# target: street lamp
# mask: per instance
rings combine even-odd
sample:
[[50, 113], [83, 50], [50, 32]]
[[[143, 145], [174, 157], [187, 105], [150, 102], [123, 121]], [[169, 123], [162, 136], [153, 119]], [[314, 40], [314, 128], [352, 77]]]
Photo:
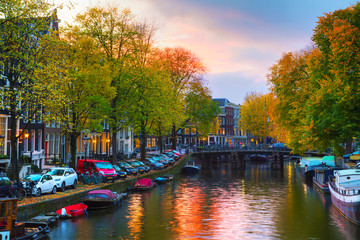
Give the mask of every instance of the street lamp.
[[[6, 137], [4, 135], [0, 135], [0, 151], [0, 155], [6, 155], [4, 153], [2, 154], [1, 154], [3, 151], [3, 139]], [[5, 152], [5, 148], [4, 151]]]
[[86, 136], [82, 138], [82, 139], [84, 143], [85, 152], [84, 167], [86, 171], [88, 168], [86, 160], [88, 159], [86, 159], [87, 155], [87, 150], [90, 139], [90, 138], [85, 135]]

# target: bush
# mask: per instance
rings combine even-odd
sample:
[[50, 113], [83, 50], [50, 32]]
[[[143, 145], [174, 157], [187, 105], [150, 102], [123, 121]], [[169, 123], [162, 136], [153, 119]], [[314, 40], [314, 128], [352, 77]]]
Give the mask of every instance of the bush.
[[32, 172], [36, 173], [40, 173], [40, 170], [38, 166], [33, 164], [32, 163], [31, 168]]
[[0, 155], [0, 159], [9, 159], [9, 156], [7, 155]]

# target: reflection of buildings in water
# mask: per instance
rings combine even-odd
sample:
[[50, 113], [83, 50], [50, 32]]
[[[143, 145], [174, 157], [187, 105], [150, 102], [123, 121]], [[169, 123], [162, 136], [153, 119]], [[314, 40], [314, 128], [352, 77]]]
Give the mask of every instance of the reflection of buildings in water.
[[140, 239], [142, 229], [143, 219], [145, 214], [145, 210], [143, 206], [143, 198], [142, 194], [147, 194], [147, 192], [143, 192], [145, 193], [131, 194], [132, 195], [128, 199], [130, 202], [128, 209], [128, 213], [125, 218], [128, 218], [128, 226], [131, 238], [132, 239]]
[[331, 225], [333, 225], [337, 227], [337, 229], [341, 232], [344, 237], [345, 235], [347, 240], [353, 240], [360, 239], [360, 227], [344, 217], [336, 208], [333, 204], [329, 208], [329, 213], [332, 223]]
[[177, 194], [175, 201], [174, 208], [174, 216], [178, 224], [176, 229], [174, 229], [177, 233], [178, 239], [182, 239], [193, 238], [202, 230], [202, 223], [203, 205], [205, 201], [204, 195], [200, 186], [188, 187], [185, 185], [180, 185]]

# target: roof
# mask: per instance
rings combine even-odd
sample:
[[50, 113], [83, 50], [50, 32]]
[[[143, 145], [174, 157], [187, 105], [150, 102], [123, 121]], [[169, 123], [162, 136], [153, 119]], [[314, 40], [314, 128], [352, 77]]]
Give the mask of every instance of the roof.
[[211, 100], [218, 102], [219, 104], [219, 106], [224, 106], [230, 101], [228, 99], [224, 98], [214, 98]]
[[152, 184], [152, 180], [147, 178], [145, 178], [137, 180], [136, 184], [134, 185], [136, 186], [140, 186], [138, 185], [145, 186], [151, 186]]
[[336, 171], [338, 175], [338, 176], [342, 177], [340, 176], [353, 175], [360, 175], [360, 169], [343, 169], [345, 170], [340, 170]]
[[115, 198], [118, 196], [110, 190], [94, 190], [87, 193], [89, 194], [87, 195], [92, 194], [102, 194], [106, 195], [110, 198]]

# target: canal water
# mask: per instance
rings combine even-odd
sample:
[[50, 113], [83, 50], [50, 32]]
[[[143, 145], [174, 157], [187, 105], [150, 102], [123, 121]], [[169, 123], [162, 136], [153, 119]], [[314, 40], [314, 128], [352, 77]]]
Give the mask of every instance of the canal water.
[[49, 235], [49, 239], [77, 239], [81, 240], [104, 239], [146, 239], [150, 240], [183, 239], [298, 239], [355, 239], [360, 239], [360, 226], [354, 224], [345, 219], [333, 206], [329, 195], [324, 195], [311, 185], [305, 184], [296, 173], [294, 162], [286, 162], [284, 171], [271, 171], [266, 165], [255, 165], [247, 164], [245, 171], [232, 169], [230, 165], [225, 163], [213, 169], [207, 169], [203, 168], [200, 174], [193, 176], [176, 175], [174, 181], [160, 185], [148, 192], [129, 194], [123, 205], [119, 208], [97, 211], [91, 211], [87, 217], [60, 221], [52, 230]]

